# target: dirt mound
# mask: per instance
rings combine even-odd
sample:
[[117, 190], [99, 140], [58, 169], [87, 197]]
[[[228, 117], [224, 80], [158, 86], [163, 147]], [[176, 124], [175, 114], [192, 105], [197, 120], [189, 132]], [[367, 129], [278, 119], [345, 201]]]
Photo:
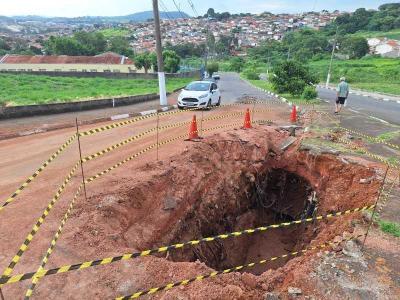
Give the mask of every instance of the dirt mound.
[[[90, 197], [89, 201], [79, 203], [71, 218], [75, 228], [65, 233], [66, 244], [77, 252], [84, 252], [89, 259], [154, 248], [178, 242], [194, 240], [225, 233], [301, 219], [318, 215], [360, 207], [374, 203], [380, 182], [373, 170], [357, 164], [346, 164], [332, 155], [315, 156], [307, 151], [298, 151], [300, 139], [286, 151], [281, 151], [281, 146], [288, 138], [288, 133], [269, 126], [262, 126], [248, 131], [234, 130], [207, 138], [198, 143], [191, 143], [178, 155], [169, 160], [149, 164], [140, 169], [128, 168], [100, 192]], [[333, 219], [268, 230], [264, 233], [260, 233], [204, 243], [158, 255], [129, 261], [130, 267], [117, 274], [106, 267], [99, 267], [95, 278], [81, 274], [79, 281], [99, 285], [95, 295], [114, 296], [116, 292], [126, 294], [207, 273], [212, 269], [220, 270], [270, 257], [287, 253], [325, 242], [351, 229], [350, 220], [355, 217], [351, 215]], [[190, 285], [183, 290], [178, 288], [157, 296], [163, 299], [190, 299], [225, 299], [261, 299], [266, 291], [282, 288], [297, 274], [307, 274], [310, 268], [309, 255], [291, 259], [281, 260], [243, 271], [252, 273], [235, 273]], [[71, 273], [68, 280], [58, 284], [66, 295], [73, 294], [78, 277]], [[44, 293], [50, 284], [43, 283], [37, 293]], [[359, 183], [362, 178], [375, 178], [367, 184]], [[121, 288], [120, 274], [124, 279], [125, 288]], [[108, 277], [108, 283], [104, 285], [104, 277]]]

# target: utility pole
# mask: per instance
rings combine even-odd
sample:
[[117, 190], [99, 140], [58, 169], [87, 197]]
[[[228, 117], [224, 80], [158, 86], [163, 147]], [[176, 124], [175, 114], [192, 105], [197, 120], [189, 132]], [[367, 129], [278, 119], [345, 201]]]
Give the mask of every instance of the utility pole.
[[327, 89], [329, 86], [330, 81], [331, 77], [332, 66], [334, 55], [335, 50], [336, 48], [337, 42], [338, 26], [336, 28], [335, 38], [332, 51], [330, 63], [328, 72], [327, 76], [326, 87]]
[[158, 72], [159, 85], [160, 103], [161, 106], [165, 106], [168, 105], [167, 101], [165, 80], [164, 65], [162, 51], [162, 44], [160, 24], [160, 20], [158, 4], [158, 0], [153, 0], [153, 9], [155, 29], [156, 47], [157, 56]]

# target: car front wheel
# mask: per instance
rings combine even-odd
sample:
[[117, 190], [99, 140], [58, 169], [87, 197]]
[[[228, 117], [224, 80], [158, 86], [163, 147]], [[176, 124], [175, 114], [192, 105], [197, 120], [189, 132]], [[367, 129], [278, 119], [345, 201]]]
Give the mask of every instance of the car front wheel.
[[206, 109], [211, 109], [212, 108], [212, 104], [211, 99], [210, 99], [207, 104]]

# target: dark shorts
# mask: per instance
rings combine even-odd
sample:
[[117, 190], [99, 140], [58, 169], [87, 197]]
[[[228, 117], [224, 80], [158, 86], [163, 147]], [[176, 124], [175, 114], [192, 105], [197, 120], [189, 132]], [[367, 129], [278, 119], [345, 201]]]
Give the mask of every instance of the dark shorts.
[[342, 104], [342, 106], [345, 102], [346, 98], [344, 97], [338, 97], [338, 99], [336, 101], [337, 104]]

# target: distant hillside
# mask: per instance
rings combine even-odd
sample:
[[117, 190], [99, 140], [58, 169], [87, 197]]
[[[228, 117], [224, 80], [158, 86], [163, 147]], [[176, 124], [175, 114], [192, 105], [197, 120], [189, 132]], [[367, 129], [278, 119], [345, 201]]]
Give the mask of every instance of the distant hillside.
[[[52, 17], [30, 16], [16, 16], [10, 17], [0, 16], [0, 20], [5, 20], [9, 21], [13, 20], [18, 21], [33, 21], [48, 22], [63, 23], [67, 22], [74, 23], [116, 23], [139, 22], [144, 22], [149, 19], [153, 18], [153, 11], [146, 11], [135, 13], [130, 15], [109, 17], [105, 16], [88, 16], [71, 18], [59, 17]], [[185, 18], [191, 18], [188, 14], [175, 11], [170, 12], [160, 12], [160, 18], [165, 19], [175, 19], [182, 18], [182, 13]]]

